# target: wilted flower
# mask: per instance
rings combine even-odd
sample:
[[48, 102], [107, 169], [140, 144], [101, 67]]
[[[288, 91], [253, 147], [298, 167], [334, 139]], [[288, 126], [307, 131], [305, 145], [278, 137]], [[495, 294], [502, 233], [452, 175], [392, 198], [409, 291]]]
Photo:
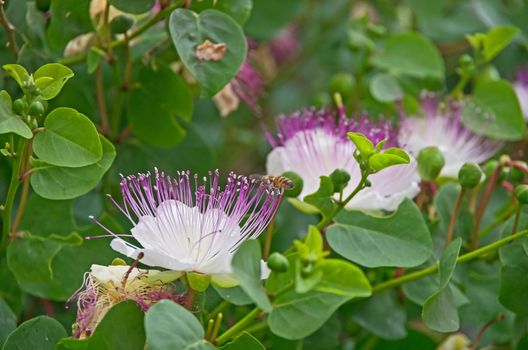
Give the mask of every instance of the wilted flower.
[[255, 66], [255, 50], [256, 44], [250, 40], [248, 40], [249, 49], [246, 59], [242, 64], [235, 78], [213, 97], [213, 100], [217, 106], [223, 118], [237, 109], [241, 99], [257, 116], [260, 112], [260, 107], [258, 104], [258, 100], [264, 91], [264, 81], [261, 75]]
[[455, 102], [440, 104], [436, 95], [424, 93], [421, 100], [421, 106], [425, 113], [425, 118], [403, 116], [399, 136], [399, 143], [412, 154], [416, 156], [424, 147], [437, 146], [444, 155], [445, 163], [439, 176], [456, 178], [459, 170], [466, 162], [481, 163], [493, 156], [501, 146], [500, 142], [489, 139], [470, 130], [464, 126], [461, 120], [461, 105]]
[[132, 244], [99, 224], [115, 238], [110, 242], [113, 249], [131, 258], [137, 258], [140, 253], [144, 254], [140, 260], [143, 264], [162, 267], [170, 270], [192, 272], [211, 275], [213, 282], [223, 283], [231, 273], [231, 260], [234, 253], [244, 240], [255, 238], [263, 231], [275, 214], [281, 201], [282, 193], [275, 190], [270, 183], [256, 180], [230, 173], [223, 189], [219, 184], [219, 171], [212, 172], [200, 182], [197, 175], [192, 176], [187, 172], [178, 172], [177, 178], [171, 178], [156, 170], [153, 180], [150, 173], [133, 176], [123, 177], [121, 183], [123, 202], [122, 206], [110, 197], [114, 204], [132, 222], [131, 236], [140, 244]]
[[[327, 110], [304, 109], [289, 116], [280, 116], [277, 120], [278, 135], [276, 140], [268, 134], [269, 141], [274, 148], [267, 158], [267, 171], [271, 174], [282, 174], [287, 171], [292, 171], [298, 174], [303, 180], [303, 189], [299, 196], [301, 200], [307, 195], [313, 193], [318, 189], [320, 182], [320, 176], [328, 176], [338, 168], [347, 171], [351, 177], [348, 185], [343, 192], [344, 198], [351, 193], [360, 180], [361, 176], [359, 166], [354, 157], [355, 146], [346, 136], [346, 132], [357, 132], [362, 133], [374, 143], [387, 139], [386, 147], [397, 146], [396, 132], [391, 123], [383, 120], [376, 122], [363, 115], [356, 119], [349, 119], [344, 116], [338, 117], [333, 113]], [[369, 176], [372, 186], [361, 191], [347, 204], [347, 209], [374, 210], [394, 210], [404, 198], [408, 197], [412, 198], [419, 192], [415, 161], [408, 165], [398, 165], [385, 169], [378, 173]]]
[[91, 271], [86, 273], [81, 287], [71, 298], [77, 299], [77, 317], [74, 326], [74, 336], [83, 338], [90, 335], [103, 318], [108, 310], [114, 305], [126, 300], [135, 300], [143, 310], [147, 311], [150, 306], [157, 301], [164, 299], [169, 299], [179, 303], [183, 302], [182, 295], [174, 294], [170, 286], [163, 283], [161, 276], [162, 272], [155, 270], [145, 270], [121, 265], [111, 266], [91, 265]]
[[514, 88], [521, 107], [522, 112], [524, 116], [525, 120], [528, 120], [528, 67], [523, 67], [517, 71], [517, 78], [514, 84]]

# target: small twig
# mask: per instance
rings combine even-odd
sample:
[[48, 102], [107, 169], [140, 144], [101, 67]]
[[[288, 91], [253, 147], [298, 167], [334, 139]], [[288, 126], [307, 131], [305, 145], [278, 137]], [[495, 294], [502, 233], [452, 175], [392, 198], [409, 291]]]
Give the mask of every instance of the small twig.
[[96, 79], [96, 95], [98, 108], [101, 124], [101, 133], [106, 136], [110, 135], [109, 134], [110, 128], [109, 124], [107, 108], [105, 99], [104, 88], [103, 76], [102, 65], [99, 65], [96, 71], [95, 77]]
[[499, 315], [495, 318], [487, 322], [480, 330], [472, 343], [470, 350], [477, 350], [477, 348], [483, 335], [487, 329], [495, 323], [500, 321], [504, 319], [504, 315], [500, 314], [502, 315]]
[[451, 216], [450, 222], [446, 238], [445, 244], [446, 248], [451, 242], [453, 238], [456, 222], [465, 193], [465, 189], [463, 187], [460, 191], [456, 201], [455, 206], [453, 212]]
[[219, 331], [222, 323], [223, 318], [223, 314], [221, 313], [219, 313], [216, 318], [216, 322], [215, 323], [214, 328], [211, 334], [211, 342], [215, 343]]
[[470, 245], [472, 250], [477, 249], [478, 245], [480, 226], [483, 215], [491, 197], [493, 191], [497, 183], [500, 174], [502, 170], [502, 165], [498, 165], [492, 174], [489, 180], [484, 193], [481, 198], [475, 214], [475, 222], [471, 236]]
[[0, 0], [0, 23], [5, 30], [7, 35], [8, 41], [8, 46], [18, 60], [19, 48], [16, 42], [15, 34], [16, 30], [14, 26], [10, 22], [7, 17], [4, 8], [5, 0]]
[[122, 286], [123, 290], [125, 290], [126, 284], [130, 274], [135, 267], [136, 267], [140, 260], [144, 257], [144, 253], [142, 252], [140, 252], [137, 257], [134, 261], [129, 267], [129, 268], [125, 274], [122, 281]]

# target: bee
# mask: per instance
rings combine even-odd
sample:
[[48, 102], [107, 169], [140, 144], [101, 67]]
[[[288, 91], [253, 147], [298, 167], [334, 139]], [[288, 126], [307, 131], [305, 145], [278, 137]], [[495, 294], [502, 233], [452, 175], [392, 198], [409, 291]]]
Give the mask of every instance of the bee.
[[262, 181], [264, 183], [268, 183], [272, 185], [275, 189], [284, 190], [290, 190], [294, 188], [294, 184], [293, 181], [288, 178], [284, 176], [266, 175], [252, 174], [251, 178]]

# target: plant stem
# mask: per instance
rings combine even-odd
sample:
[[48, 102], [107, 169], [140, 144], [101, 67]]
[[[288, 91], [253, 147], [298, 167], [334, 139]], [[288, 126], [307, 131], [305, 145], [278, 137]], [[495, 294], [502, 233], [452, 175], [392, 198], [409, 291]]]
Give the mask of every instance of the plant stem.
[[8, 46], [18, 60], [19, 51], [18, 44], [17, 46], [15, 35], [15, 27], [11, 24], [6, 15], [4, 7], [5, 0], [0, 0], [0, 23], [5, 30], [7, 35], [8, 42]]
[[29, 160], [32, 153], [32, 140], [29, 140], [28, 145], [25, 150], [23, 156], [25, 166], [20, 168], [19, 180], [23, 181], [23, 186], [19, 204], [15, 218], [15, 220], [10, 231], [15, 234], [18, 227], [22, 219], [24, 214], [28, 196], [29, 192], [30, 177], [25, 174], [31, 174], [31, 165]]
[[475, 224], [473, 230], [471, 234], [470, 245], [471, 249], [477, 249], [478, 245], [480, 226], [483, 215], [491, 197], [492, 192], [496, 185], [499, 176], [502, 170], [502, 166], [500, 164], [494, 171], [491, 176], [487, 185], [484, 193], [481, 198], [477, 209], [475, 215]]
[[512, 236], [517, 230], [517, 229], [520, 217], [521, 211], [521, 204], [519, 203], [518, 202], [517, 207], [514, 222], [512, 229]]
[[[175, 9], [181, 6], [181, 1], [177, 1], [177, 2], [167, 7], [160, 11], [154, 16], [148, 20], [140, 26], [125, 39], [115, 40], [110, 43], [109, 47], [114, 48], [119, 46], [124, 45], [127, 40], [131, 40], [140, 35], [147, 30], [163, 19]], [[58, 62], [65, 65], [72, 65], [86, 61], [87, 55], [88, 54], [84, 53], [70, 57], [65, 57], [59, 60]]]
[[221, 335], [216, 339], [216, 344], [221, 345], [231, 339], [240, 332], [247, 328], [255, 319], [262, 311], [257, 307], [256, 307], [238, 322]]
[[210, 317], [214, 317], [215, 316], [219, 313], [221, 312], [229, 306], [230, 304], [228, 301], [224, 300], [223, 301], [209, 313]]
[[104, 87], [103, 74], [102, 65], [100, 64], [97, 69], [95, 74], [96, 82], [96, 93], [99, 115], [101, 123], [101, 133], [105, 136], [109, 135], [110, 128], [107, 109], [105, 98]]
[[478, 346], [480, 342], [481, 338], [487, 329], [495, 323], [500, 321], [504, 319], [504, 314], [503, 316], [502, 314], [487, 322], [480, 330], [472, 343], [470, 350], [477, 350]]
[[339, 202], [337, 206], [331, 214], [319, 222], [316, 227], [320, 230], [327, 226], [332, 220], [353, 198], [358, 192], [362, 190], [365, 186], [366, 181], [369, 174], [365, 172], [361, 174], [362, 176], [360, 181], [351, 194], [343, 201]]
[[27, 144], [27, 140], [19, 137], [19, 142], [17, 148], [16, 154], [13, 161], [13, 165], [10, 183], [9, 186], [2, 214], [2, 235], [0, 245], [0, 252], [3, 252], [7, 246], [11, 224], [12, 210], [18, 187], [20, 183], [20, 173], [23, 155]]
[[[408, 274], [400, 277], [383, 282], [373, 287], [373, 293], [377, 293], [393, 287], [431, 275], [438, 271], [438, 263], [434, 265]], [[524, 230], [499, 240], [493, 243], [472, 251], [457, 258], [457, 264], [467, 262], [480, 257], [492, 251], [496, 250], [514, 240], [527, 234], [528, 230]]]
[[456, 201], [454, 209], [451, 217], [449, 226], [446, 238], [445, 244], [446, 248], [451, 242], [453, 238], [456, 222], [465, 193], [465, 189], [463, 187], [460, 191]]

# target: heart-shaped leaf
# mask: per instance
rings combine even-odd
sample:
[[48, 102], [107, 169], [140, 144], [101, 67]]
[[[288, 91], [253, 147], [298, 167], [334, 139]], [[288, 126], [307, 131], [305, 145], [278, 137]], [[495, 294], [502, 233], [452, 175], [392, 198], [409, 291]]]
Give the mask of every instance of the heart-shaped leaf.
[[[241, 27], [229, 16], [217, 10], [205, 10], [199, 14], [186, 9], [176, 9], [170, 16], [169, 28], [175, 47], [183, 62], [200, 83], [202, 97], [211, 97], [218, 92], [235, 77], [247, 53], [247, 43]], [[207, 40], [214, 44], [225, 44], [225, 53], [220, 60], [198, 60], [196, 53], [197, 48]]]
[[71, 108], [59, 107], [50, 112], [44, 122], [44, 126], [45, 130], [40, 132], [35, 136], [33, 144], [33, 150], [40, 160], [52, 165], [70, 167], [81, 167], [93, 164], [100, 160], [103, 154], [103, 151], [99, 135], [92, 121], [82, 114]]

